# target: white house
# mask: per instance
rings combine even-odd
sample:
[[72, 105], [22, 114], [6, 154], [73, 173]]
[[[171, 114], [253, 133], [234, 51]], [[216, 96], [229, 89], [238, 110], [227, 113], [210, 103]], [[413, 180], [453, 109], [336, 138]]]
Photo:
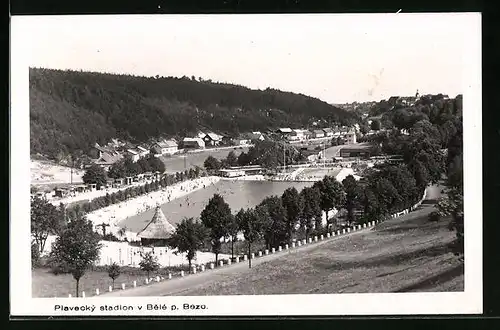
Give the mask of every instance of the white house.
[[222, 137], [214, 133], [207, 133], [203, 138], [204, 143], [205, 141], [205, 145], [214, 146], [215, 146], [219, 145], [222, 140]]
[[173, 154], [178, 151], [178, 145], [176, 141], [174, 140], [163, 140], [154, 144], [153, 147], [154, 150], [157, 155]]
[[205, 148], [205, 143], [203, 139], [199, 138], [191, 138], [187, 137], [183, 139], [182, 143], [184, 148], [190, 148], [201, 149]]
[[333, 137], [334, 133], [332, 128], [323, 128], [324, 136], [327, 137]]
[[313, 138], [322, 138], [326, 135], [325, 134], [323, 130], [315, 130], [311, 133], [313, 133]]
[[127, 149], [127, 153], [131, 158], [133, 162], [137, 162], [141, 157], [140, 155], [140, 151], [134, 148], [135, 149]]
[[149, 155], [150, 152], [151, 151], [146, 148], [142, 146], [138, 146], [137, 149], [139, 152], [140, 158], [145, 157], [148, 155]]
[[346, 145], [347, 144], [355, 144], [356, 142], [356, 133], [352, 130], [345, 134]]

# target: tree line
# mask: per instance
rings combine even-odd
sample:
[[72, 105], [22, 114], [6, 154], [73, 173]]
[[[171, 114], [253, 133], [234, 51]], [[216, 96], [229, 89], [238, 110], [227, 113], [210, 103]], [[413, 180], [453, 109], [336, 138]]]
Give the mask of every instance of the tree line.
[[138, 144], [163, 135], [179, 138], [203, 129], [233, 135], [244, 132], [281, 127], [304, 127], [317, 120], [346, 125], [353, 125], [359, 118], [355, 115], [315, 98], [274, 89], [254, 90], [241, 86], [184, 77], [144, 77], [77, 71], [30, 68], [30, 142], [32, 154], [40, 154], [56, 159], [80, 150], [87, 154], [96, 142], [104, 146], [112, 137]]
[[228, 168], [234, 166], [241, 166], [258, 165], [269, 170], [275, 170], [284, 165], [294, 165], [306, 161], [307, 157], [304, 153], [293, 146], [275, 141], [268, 140], [264, 141], [257, 140], [253, 142], [253, 146], [249, 148], [248, 152], [241, 152], [237, 157], [233, 150], [223, 159], [218, 159], [212, 156], [208, 156], [204, 163], [204, 166], [207, 171], [214, 172], [223, 168]]

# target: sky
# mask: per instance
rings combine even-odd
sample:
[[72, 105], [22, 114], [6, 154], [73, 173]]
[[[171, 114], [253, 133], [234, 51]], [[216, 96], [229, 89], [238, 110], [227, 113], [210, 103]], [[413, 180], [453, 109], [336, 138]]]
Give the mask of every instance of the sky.
[[453, 97], [463, 92], [465, 83], [462, 79], [466, 52], [470, 38], [477, 37], [478, 16], [473, 14], [400, 14], [325, 15], [164, 15], [90, 16], [38, 16], [24, 17], [23, 27], [29, 31], [29, 66], [36, 67], [133, 74], [144, 76], [193, 76], [241, 85], [256, 89], [274, 88], [309, 95], [330, 103], [358, 102], [385, 99], [393, 95], [414, 95], [418, 89], [421, 94], [443, 93]]

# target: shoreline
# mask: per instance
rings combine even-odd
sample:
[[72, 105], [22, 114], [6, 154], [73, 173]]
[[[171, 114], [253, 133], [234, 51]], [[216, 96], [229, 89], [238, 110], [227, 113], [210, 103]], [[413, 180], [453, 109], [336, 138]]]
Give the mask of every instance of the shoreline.
[[[181, 182], [147, 194], [128, 200], [88, 213], [87, 217], [95, 226], [104, 222], [110, 225], [106, 231], [116, 235], [119, 229], [118, 223], [127, 218], [141, 213], [155, 207], [185, 196], [197, 190], [201, 189], [205, 186], [217, 183], [222, 178], [214, 176], [210, 176], [187, 181]], [[127, 239], [130, 233], [135, 235], [137, 233], [127, 232]]]

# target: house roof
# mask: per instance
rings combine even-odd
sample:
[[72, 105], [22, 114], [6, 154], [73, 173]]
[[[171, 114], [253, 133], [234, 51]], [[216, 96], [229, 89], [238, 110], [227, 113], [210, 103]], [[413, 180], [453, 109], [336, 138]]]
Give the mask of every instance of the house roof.
[[333, 132], [333, 129], [331, 128], [323, 128], [323, 131], [326, 133]]
[[253, 133], [252, 131], [252, 134], [257, 135], [262, 135], [262, 133], [258, 131], [254, 131]]
[[153, 217], [151, 221], [147, 224], [145, 228], [136, 235], [140, 238], [153, 239], [164, 239], [169, 238], [171, 234], [175, 232], [175, 227], [170, 223], [169, 223], [161, 209], [160, 206], [157, 206]]
[[211, 140], [216, 141], [220, 140], [221, 138], [220, 136], [214, 133], [208, 133], [204, 136], [206, 137], [208, 136]]
[[280, 128], [279, 127], [278, 132], [283, 133], [290, 133], [292, 132], [291, 128]]
[[148, 152], [149, 150], [141, 146], [139, 146], [136, 148], [142, 152]]
[[157, 143], [160, 148], [178, 147], [176, 146], [178, 146], [177, 142], [173, 140], [163, 140]]
[[136, 149], [127, 149], [127, 153], [128, 152], [132, 154], [136, 155], [140, 153], [140, 151]]
[[324, 131], [322, 130], [313, 130], [313, 133], [320, 134], [324, 134]]
[[200, 145], [204, 145], [205, 144], [203, 140], [200, 138], [195, 138], [185, 137], [183, 140], [184, 143], [189, 142], [195, 142]]

